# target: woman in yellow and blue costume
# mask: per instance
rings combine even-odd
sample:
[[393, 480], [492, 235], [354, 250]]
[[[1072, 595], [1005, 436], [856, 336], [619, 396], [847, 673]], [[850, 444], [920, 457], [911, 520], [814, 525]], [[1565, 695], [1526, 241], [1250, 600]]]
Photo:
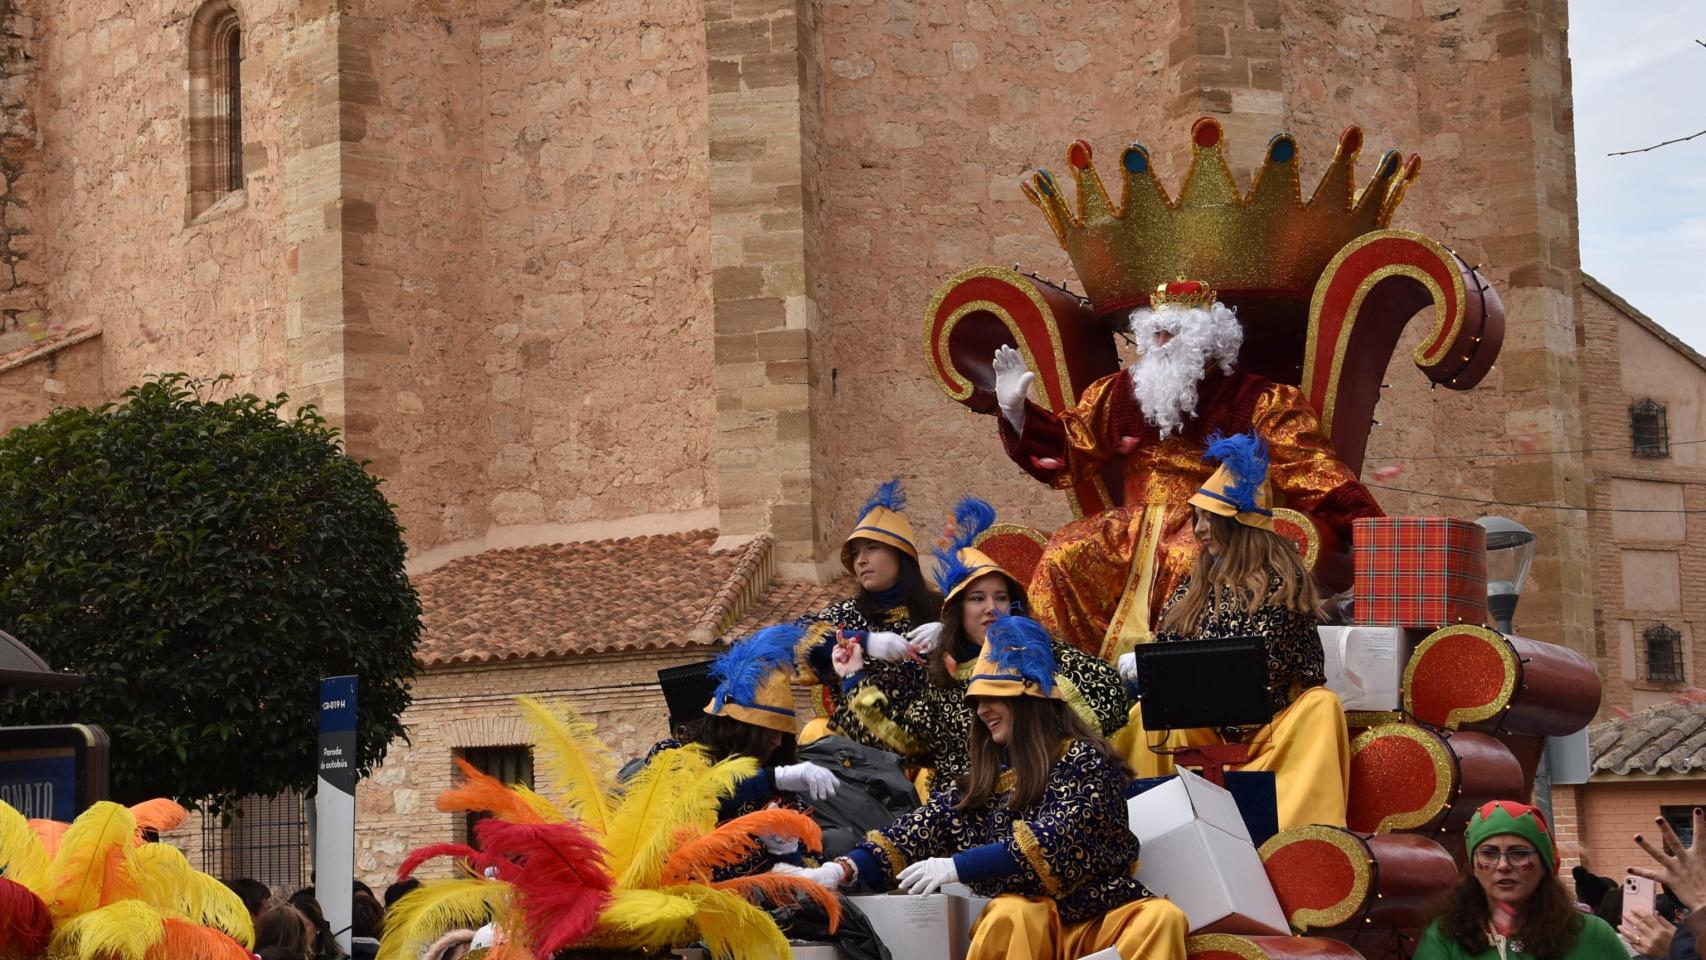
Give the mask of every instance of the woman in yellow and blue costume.
[[[1350, 756], [1347, 723], [1340, 698], [1325, 686], [1324, 655], [1318, 631], [1320, 603], [1317, 589], [1293, 542], [1275, 532], [1265, 444], [1253, 435], [1210, 438], [1207, 456], [1221, 465], [1189, 502], [1194, 511], [1195, 533], [1201, 548], [1190, 573], [1167, 600], [1155, 637], [1155, 642], [1257, 636], [1266, 639], [1268, 695], [1274, 712], [1270, 722], [1253, 732], [1205, 729], [1173, 730], [1163, 739], [1168, 747], [1222, 743], [1235, 737], [1248, 745], [1248, 761], [1232, 769], [1273, 772], [1280, 829], [1312, 824], [1345, 827]], [[1145, 776], [1172, 773], [1170, 759], [1150, 751], [1152, 741], [1134, 710], [1131, 723], [1118, 738], [1128, 761]], [[1135, 655], [1127, 653], [1118, 661], [1122, 675], [1135, 680]]]
[[[1015, 576], [971, 544], [997, 520], [993, 506], [969, 495], [957, 503], [951, 540], [934, 551], [936, 563], [934, 578], [944, 597], [938, 629], [916, 631], [927, 647], [925, 689], [893, 719], [907, 757], [930, 771], [930, 783], [950, 783], [969, 772], [968, 738], [974, 719], [965, 695], [991, 625], [1000, 618], [1025, 609], [1025, 591]], [[1091, 730], [1110, 737], [1124, 725], [1131, 705], [1122, 681], [1112, 665], [1057, 640], [1052, 641], [1057, 680], [1063, 697]], [[862, 691], [854, 689], [849, 698], [859, 702]], [[857, 684], [863, 675], [855, 674], [849, 681]]]
[[[827, 799], [837, 791], [840, 781], [829, 769], [795, 758], [797, 722], [792, 686], [794, 651], [804, 629], [793, 624], [766, 628], [736, 642], [713, 662], [710, 676], [719, 682], [702, 718], [693, 727], [692, 742], [704, 747], [713, 763], [734, 756], [748, 756], [758, 760], [758, 772], [737, 782], [734, 791], [719, 802], [718, 823], [773, 807], [807, 811], [811, 801]], [[716, 880], [759, 873], [775, 863], [803, 863], [797, 840], [760, 836], [763, 849], [739, 864], [718, 868]], [[680, 740], [668, 739], [658, 742], [645, 757], [648, 763], [661, 752], [685, 746]]]
[[[924, 689], [923, 663], [908, 635], [921, 625], [933, 623], [941, 602], [924, 577], [912, 525], [904, 515], [905, 495], [898, 478], [882, 484], [860, 511], [860, 519], [844, 543], [841, 554], [843, 566], [858, 581], [858, 593], [796, 621], [804, 629], [794, 651], [798, 683], [822, 683], [831, 695], [830, 716], [809, 722], [799, 735], [802, 745], [831, 732], [876, 748], [904, 754], [906, 745], [891, 720]], [[845, 649], [857, 647], [867, 667], [867, 683], [856, 700], [834, 669], [833, 654], [838, 645]]]
[[957, 881], [992, 899], [975, 926], [967, 960], [1066, 960], [1114, 947], [1124, 960], [1184, 960], [1187, 920], [1169, 901], [1152, 897], [1134, 876], [1140, 845], [1128, 828], [1125, 792], [1130, 775], [1111, 746], [1067, 705], [1058, 682], [1053, 641], [1041, 626], [1022, 616], [1007, 616], [991, 626], [965, 694], [977, 717], [969, 738], [970, 769], [964, 777], [933, 792], [925, 806], [870, 836], [848, 855], [806, 873], [826, 886], [839, 887], [855, 880], [878, 889], [896, 882], [909, 893], [924, 895]]

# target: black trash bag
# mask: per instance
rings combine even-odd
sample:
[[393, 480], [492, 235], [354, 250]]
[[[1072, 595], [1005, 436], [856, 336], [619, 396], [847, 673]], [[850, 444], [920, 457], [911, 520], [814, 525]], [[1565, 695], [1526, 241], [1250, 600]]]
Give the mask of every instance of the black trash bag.
[[915, 785], [906, 775], [899, 755], [862, 745], [844, 737], [829, 735], [799, 749], [798, 760], [811, 762], [832, 770], [841, 782], [835, 796], [826, 799], [810, 801], [813, 817], [824, 832], [824, 859], [830, 859], [845, 854], [864, 839], [869, 831], [885, 827], [919, 807]]
[[784, 934], [791, 940], [820, 942], [834, 944], [848, 960], [892, 960], [891, 953], [883, 943], [869, 920], [850, 899], [843, 896], [840, 922], [835, 933], [829, 932], [827, 914], [816, 904], [805, 900], [798, 906], [772, 912]]

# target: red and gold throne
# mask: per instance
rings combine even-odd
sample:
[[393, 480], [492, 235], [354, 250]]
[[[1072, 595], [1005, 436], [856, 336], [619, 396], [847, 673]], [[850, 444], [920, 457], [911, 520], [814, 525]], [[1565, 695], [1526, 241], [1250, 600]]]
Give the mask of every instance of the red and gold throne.
[[[1207, 279], [1245, 324], [1239, 366], [1268, 380], [1298, 386], [1316, 410], [1340, 460], [1359, 473], [1384, 375], [1405, 326], [1425, 310], [1432, 324], [1412, 358], [1433, 384], [1464, 391], [1478, 384], [1500, 352], [1505, 319], [1498, 293], [1462, 258], [1427, 236], [1388, 226], [1407, 188], [1420, 172], [1420, 160], [1390, 151], [1380, 158], [1373, 180], [1358, 190], [1354, 168], [1364, 138], [1357, 127], [1346, 128], [1324, 176], [1307, 198], [1302, 191], [1297, 146], [1288, 133], [1273, 137], [1250, 191], [1241, 191], [1226, 165], [1219, 122], [1203, 117], [1192, 126], [1193, 157], [1182, 187], [1175, 198], [1161, 185], [1146, 147], [1134, 144], [1123, 151], [1117, 204], [1096, 169], [1088, 142], [1072, 142], [1066, 157], [1078, 198], [1071, 204], [1052, 172], [1040, 170], [1022, 185], [1070, 256], [1088, 295], [1080, 296], [1036, 276], [996, 266], [973, 268], [953, 276], [933, 295], [924, 317], [924, 347], [930, 372], [948, 395], [978, 413], [996, 414], [992, 357], [1001, 344], [1016, 346], [1037, 378], [1037, 402], [1056, 412], [1072, 407], [1089, 384], [1121, 368], [1114, 338], [1131, 308], [1144, 305], [1157, 284], [1183, 277]], [[1350, 585], [1349, 548], [1303, 514], [1284, 509], [1275, 517], [1281, 530], [1294, 538], [1324, 586], [1334, 591]], [[1082, 517], [1121, 505], [1123, 464], [1116, 459], [1099, 478], [1078, 482], [1067, 491], [1074, 514]], [[1038, 534], [1006, 524], [984, 543], [1028, 572], [1042, 551]]]

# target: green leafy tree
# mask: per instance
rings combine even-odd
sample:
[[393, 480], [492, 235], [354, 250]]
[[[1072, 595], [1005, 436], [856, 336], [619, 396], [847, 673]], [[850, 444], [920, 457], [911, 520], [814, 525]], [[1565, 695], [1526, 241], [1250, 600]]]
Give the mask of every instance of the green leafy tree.
[[376, 479], [339, 448], [336, 432], [310, 407], [285, 417], [283, 395], [269, 402], [248, 394], [216, 402], [201, 396], [211, 385], [173, 373], [128, 389], [121, 402], [94, 409], [68, 408], [0, 437], [0, 624], [56, 667], [88, 675], [79, 690], [25, 693], [0, 701], [0, 724], [97, 723], [112, 736], [111, 769], [115, 798], [129, 802], [162, 795], [223, 809], [233, 797], [309, 788], [316, 778], [316, 697], [320, 676], [359, 675], [359, 770], [368, 774], [401, 731], [420, 631], [418, 600], [405, 574], [402, 530]]

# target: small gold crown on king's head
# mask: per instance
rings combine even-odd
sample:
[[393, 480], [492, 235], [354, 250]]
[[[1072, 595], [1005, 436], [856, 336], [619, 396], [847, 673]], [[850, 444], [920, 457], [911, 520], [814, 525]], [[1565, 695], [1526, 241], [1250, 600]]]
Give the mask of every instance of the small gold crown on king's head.
[[1216, 301], [1217, 293], [1208, 283], [1198, 280], [1181, 280], [1157, 284], [1149, 298], [1150, 306], [1158, 310], [1169, 306], [1206, 309]]
[[1222, 127], [1207, 116], [1192, 125], [1193, 159], [1177, 198], [1170, 198], [1155, 174], [1148, 149], [1135, 143], [1121, 153], [1122, 185], [1118, 206], [1113, 203], [1093, 163], [1090, 145], [1081, 139], [1069, 145], [1067, 160], [1076, 184], [1077, 207], [1069, 204], [1056, 177], [1044, 168], [1021, 184], [1024, 194], [1043, 211], [1099, 314], [1147, 304], [1157, 287], [1179, 277], [1205, 277], [1225, 293], [1308, 300], [1318, 278], [1341, 247], [1363, 234], [1385, 227], [1422, 165], [1414, 154], [1405, 163], [1396, 150], [1382, 156], [1373, 181], [1358, 191], [1353, 168], [1362, 144], [1362, 131], [1353, 125], [1342, 132], [1332, 163], [1307, 201], [1302, 196], [1295, 140], [1288, 134], [1274, 135], [1248, 195], [1238, 190], [1222, 153]]

